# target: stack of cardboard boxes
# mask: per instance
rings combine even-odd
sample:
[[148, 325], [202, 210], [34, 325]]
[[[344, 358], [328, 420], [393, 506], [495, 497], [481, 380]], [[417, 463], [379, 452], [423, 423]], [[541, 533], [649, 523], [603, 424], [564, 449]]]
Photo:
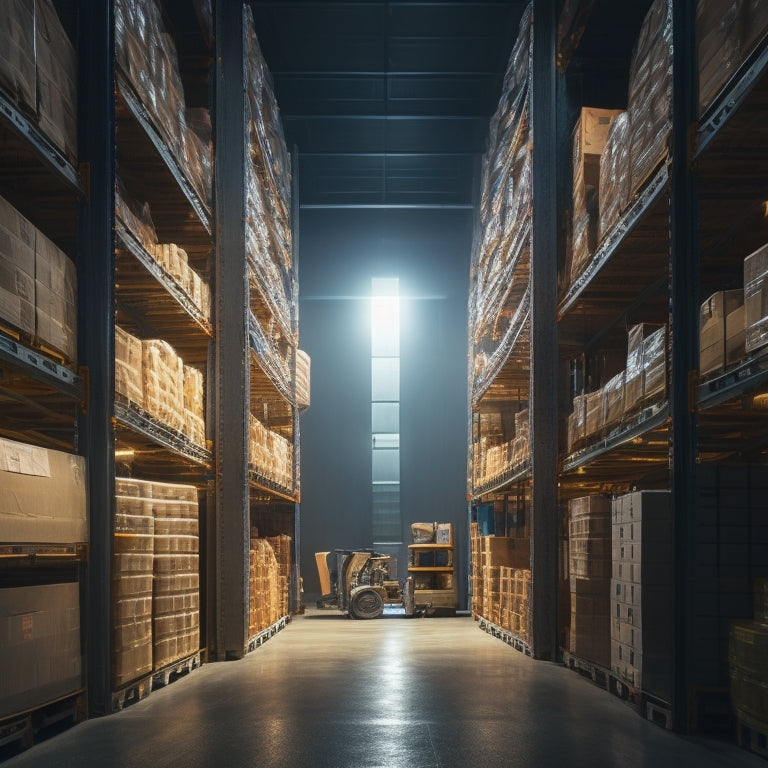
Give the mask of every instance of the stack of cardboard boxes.
[[268, 479], [288, 489], [293, 488], [293, 447], [289, 440], [279, 434], [268, 429], [257, 419], [251, 413], [250, 421], [249, 464], [256, 471]]
[[266, 538], [251, 537], [250, 544], [249, 610], [249, 633], [251, 637], [266, 629], [289, 613], [289, 600], [291, 561], [291, 537], [284, 535], [276, 537]]

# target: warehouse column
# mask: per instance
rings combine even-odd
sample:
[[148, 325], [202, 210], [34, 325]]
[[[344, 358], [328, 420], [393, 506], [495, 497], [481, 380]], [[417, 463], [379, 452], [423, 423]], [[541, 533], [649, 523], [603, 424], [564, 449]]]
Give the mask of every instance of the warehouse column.
[[80, 210], [78, 239], [80, 252], [78, 268], [79, 322], [79, 358], [84, 371], [85, 401], [81, 423], [82, 449], [88, 464], [89, 522], [89, 541], [87, 595], [84, 618], [87, 627], [86, 657], [90, 714], [104, 714], [111, 711], [110, 583], [113, 524], [114, 474], [114, 437], [112, 425], [114, 396], [112, 370], [114, 363], [114, 184], [115, 174], [113, 145], [114, 127], [114, 25], [112, 4], [88, 0], [78, 15], [80, 22], [79, 39], [88, 43], [79, 47], [79, 81], [78, 108], [80, 175], [86, 193]]
[[209, 593], [215, 600], [216, 629], [211, 634], [212, 656], [220, 660], [242, 657], [248, 640], [249, 562], [248, 555], [250, 523], [247, 479], [249, 378], [248, 335], [248, 283], [245, 270], [244, 199], [245, 134], [242, 16], [231, 3], [216, 3], [216, 22], [215, 133], [214, 137], [215, 157], [215, 360], [216, 377], [214, 397], [217, 492], [215, 518], [215, 566], [209, 570], [216, 583], [210, 586]]
[[696, 469], [697, 439], [696, 388], [699, 363], [699, 281], [697, 231], [698, 224], [696, 186], [690, 163], [693, 148], [689, 144], [692, 133], [689, 129], [696, 121], [696, 99], [695, 34], [696, 0], [674, 0], [673, 5], [673, 125], [672, 146], [671, 261], [670, 325], [672, 332], [670, 405], [672, 421], [672, 437], [670, 441], [670, 459], [674, 537], [674, 584], [673, 715], [676, 730], [685, 731], [688, 725], [689, 650], [694, 642], [692, 629], [696, 526]]
[[532, 490], [531, 563], [533, 593], [531, 637], [535, 658], [554, 660], [557, 652], [557, 510], [557, 385], [558, 363], [556, 315], [557, 290], [556, 167], [556, 98], [555, 40], [557, 24], [554, 0], [534, 0], [532, 94], [533, 171], [532, 175], [533, 221], [531, 271], [531, 374], [530, 435], [533, 485]]

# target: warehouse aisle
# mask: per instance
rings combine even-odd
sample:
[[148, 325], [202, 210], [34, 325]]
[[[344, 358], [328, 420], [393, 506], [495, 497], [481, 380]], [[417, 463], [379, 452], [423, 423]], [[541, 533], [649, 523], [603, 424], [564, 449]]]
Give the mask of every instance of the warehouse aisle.
[[296, 619], [265, 645], [241, 661], [207, 665], [115, 715], [88, 721], [4, 763], [7, 768], [67, 767], [90, 768], [352, 768], [470, 768], [526, 766], [654, 768], [766, 766], [762, 760], [731, 745], [687, 741], [641, 719], [625, 705], [562, 667], [532, 661], [483, 631], [471, 618], [406, 619], [393, 617], [371, 622], [348, 620], [333, 612], [314, 611]]

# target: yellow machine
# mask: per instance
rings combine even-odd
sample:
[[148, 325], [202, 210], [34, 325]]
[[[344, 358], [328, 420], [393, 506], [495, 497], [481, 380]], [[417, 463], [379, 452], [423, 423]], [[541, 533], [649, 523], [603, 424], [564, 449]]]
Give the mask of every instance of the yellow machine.
[[414, 600], [413, 580], [409, 577], [402, 583], [390, 578], [391, 557], [371, 550], [335, 550], [331, 552], [320, 552], [315, 555], [323, 596], [316, 602], [319, 608], [336, 607], [354, 618], [371, 619], [380, 617], [384, 612], [385, 606], [402, 606], [404, 616], [419, 616], [430, 610], [431, 606], [416, 606]]

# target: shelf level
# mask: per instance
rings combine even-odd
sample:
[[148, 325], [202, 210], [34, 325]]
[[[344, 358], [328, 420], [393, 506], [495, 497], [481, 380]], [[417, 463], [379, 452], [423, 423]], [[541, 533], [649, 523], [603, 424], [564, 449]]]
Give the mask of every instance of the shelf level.
[[510, 485], [514, 483], [529, 479], [531, 477], [532, 467], [530, 458], [520, 464], [515, 466], [506, 471], [501, 475], [494, 479], [478, 486], [473, 491], [473, 498], [476, 499], [487, 494], [501, 491]]
[[453, 566], [408, 566], [408, 572], [421, 573], [453, 573], [454, 570]]

